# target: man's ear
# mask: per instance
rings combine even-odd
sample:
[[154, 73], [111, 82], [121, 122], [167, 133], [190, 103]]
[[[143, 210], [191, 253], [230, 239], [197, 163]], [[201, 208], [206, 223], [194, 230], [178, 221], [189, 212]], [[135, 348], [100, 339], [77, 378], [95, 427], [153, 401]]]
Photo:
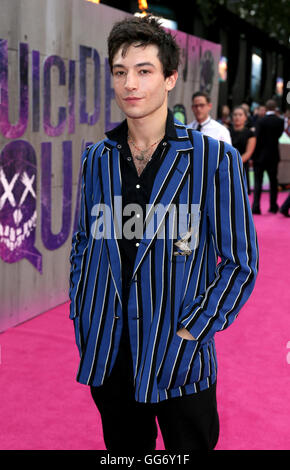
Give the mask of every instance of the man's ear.
[[178, 73], [179, 72], [175, 71], [171, 74], [173, 75], [168, 76], [165, 80], [166, 81], [167, 91], [171, 91], [175, 86], [176, 82], [178, 78]]

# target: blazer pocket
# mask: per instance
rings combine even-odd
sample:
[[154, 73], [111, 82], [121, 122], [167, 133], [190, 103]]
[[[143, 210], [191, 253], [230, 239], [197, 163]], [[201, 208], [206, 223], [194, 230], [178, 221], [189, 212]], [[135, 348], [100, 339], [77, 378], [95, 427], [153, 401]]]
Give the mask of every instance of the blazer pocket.
[[195, 360], [196, 357], [200, 348], [199, 342], [195, 340], [186, 340], [175, 334], [172, 339], [157, 377], [158, 388], [163, 389], [175, 388], [183, 385], [188, 382], [189, 376], [193, 382], [198, 379], [198, 375], [199, 369], [198, 364]]

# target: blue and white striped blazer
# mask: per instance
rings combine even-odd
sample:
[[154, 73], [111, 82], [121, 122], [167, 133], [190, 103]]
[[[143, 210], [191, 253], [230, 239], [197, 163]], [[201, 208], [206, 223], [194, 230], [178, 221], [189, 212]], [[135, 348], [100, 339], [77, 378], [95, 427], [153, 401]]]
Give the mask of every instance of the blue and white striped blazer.
[[[150, 210], [160, 204], [168, 208], [149, 238], [145, 231], [138, 249], [131, 281], [128, 305], [128, 319], [136, 401], [156, 403], [169, 398], [190, 394], [207, 388], [216, 381], [217, 365], [214, 335], [231, 324], [252, 292], [258, 271], [258, 249], [256, 233], [249, 203], [241, 158], [237, 151], [230, 145], [203, 135], [175, 121], [177, 140], [169, 140], [164, 150], [165, 154], [155, 179], [150, 199]], [[121, 263], [114, 218], [114, 196], [121, 196], [120, 153], [116, 142], [106, 139], [87, 148], [82, 157], [82, 184], [79, 226], [72, 239], [70, 289], [70, 318], [74, 321], [76, 341], [80, 354], [80, 362], [76, 378], [80, 383], [96, 386], [102, 385], [110, 374], [116, 358], [123, 325]], [[199, 205], [198, 241], [190, 254], [176, 257], [176, 239], [170, 235], [172, 215], [177, 218], [179, 204]], [[92, 236], [92, 230], [97, 224], [96, 220], [102, 220], [106, 227], [113, 227], [111, 238]], [[196, 340], [185, 340], [175, 333], [182, 327], [186, 327]], [[105, 212], [103, 219], [96, 219], [96, 209], [101, 203], [112, 210]]]

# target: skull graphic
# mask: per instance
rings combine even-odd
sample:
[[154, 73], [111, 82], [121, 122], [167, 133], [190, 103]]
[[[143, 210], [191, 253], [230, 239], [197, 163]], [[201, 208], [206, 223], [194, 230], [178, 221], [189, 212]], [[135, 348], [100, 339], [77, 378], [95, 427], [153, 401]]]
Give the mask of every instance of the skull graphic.
[[21, 140], [16, 140], [9, 143], [3, 148], [0, 158], [0, 256], [5, 262], [10, 263], [17, 262], [23, 258], [27, 258], [41, 273], [41, 265], [42, 257], [38, 250], [34, 247], [35, 239], [37, 215], [36, 204], [36, 157], [34, 149], [29, 142]]

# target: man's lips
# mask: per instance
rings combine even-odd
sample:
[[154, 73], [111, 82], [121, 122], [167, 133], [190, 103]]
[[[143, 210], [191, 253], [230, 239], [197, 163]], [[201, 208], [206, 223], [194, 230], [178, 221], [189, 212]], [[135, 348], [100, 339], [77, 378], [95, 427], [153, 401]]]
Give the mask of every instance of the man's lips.
[[137, 97], [128, 97], [123, 99], [125, 100], [123, 101], [130, 102], [136, 102], [141, 100], [143, 98]]

